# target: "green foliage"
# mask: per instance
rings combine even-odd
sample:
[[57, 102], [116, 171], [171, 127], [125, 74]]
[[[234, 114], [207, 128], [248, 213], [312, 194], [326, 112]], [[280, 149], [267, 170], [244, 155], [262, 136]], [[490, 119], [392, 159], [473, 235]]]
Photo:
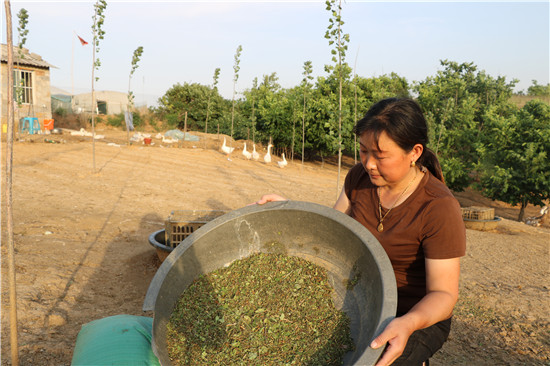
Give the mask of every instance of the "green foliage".
[[212, 92], [218, 92], [217, 91], [217, 85], [219, 78], [220, 72], [220, 68], [216, 68], [214, 72], [212, 88], [213, 90], [208, 95], [207, 107], [205, 123], [205, 133], [209, 132], [208, 131], [208, 121], [210, 116], [211, 110], [211, 104]]
[[233, 68], [234, 72], [234, 80], [235, 84], [238, 80], [240, 68], [239, 63], [240, 65], [240, 56], [242, 51], [242, 47], [240, 44], [237, 48], [236, 53], [234, 57], [234, 64]]
[[[99, 52], [99, 46], [100, 40], [104, 39], [105, 32], [103, 28], [105, 17], [104, 12], [107, 6], [107, 2], [104, 0], [98, 0], [94, 5], [94, 10], [92, 30], [93, 35], [94, 61], [93, 66], [95, 70], [98, 70], [101, 65], [99, 58], [95, 58], [95, 54]], [[95, 76], [95, 81], [99, 81], [99, 78]]]
[[28, 19], [29, 17], [27, 9], [21, 8], [17, 15], [19, 21], [17, 30], [18, 30], [19, 39], [18, 46], [20, 50], [20, 54], [23, 55], [22, 54], [21, 50], [26, 42], [28, 33], [29, 31], [26, 27], [28, 23]]
[[138, 128], [142, 126], [143, 126], [144, 122], [142, 115], [139, 112], [135, 111], [133, 112], [132, 113], [133, 119], [133, 123], [134, 127]]
[[125, 126], [125, 118], [123, 113], [118, 113], [120, 114], [111, 115], [107, 116], [106, 124], [107, 124], [114, 127], [120, 127], [124, 124]]
[[233, 139], [234, 125], [235, 103], [236, 85], [239, 75], [238, 73], [240, 69], [239, 62], [240, 64], [240, 56], [242, 51], [242, 47], [240, 44], [237, 48], [236, 53], [234, 57], [234, 64], [233, 68], [234, 72], [233, 87], [232, 108], [231, 115], [231, 131], [230, 135]]
[[143, 48], [144, 47], [140, 46], [134, 51], [131, 64], [132, 65], [131, 69], [130, 76], [134, 74], [135, 71], [138, 67], [138, 63], [143, 53]]
[[[27, 26], [29, 17], [27, 9], [22, 8], [17, 14], [18, 20], [18, 34], [19, 38], [18, 45], [18, 54], [20, 59], [24, 58], [23, 47], [26, 42], [29, 31], [26, 27]], [[24, 84], [24, 81], [19, 77], [19, 83], [15, 87], [15, 100], [20, 108], [23, 100]], [[19, 71], [17, 74], [19, 75]]]
[[226, 100], [225, 102], [216, 89], [213, 90], [206, 86], [201, 85], [197, 83], [190, 84], [186, 83], [182, 85], [178, 83], [168, 90], [158, 101], [159, 105], [156, 111], [157, 115], [166, 119], [169, 125], [173, 127], [184, 127], [185, 113], [187, 111], [187, 125], [189, 129], [202, 130], [205, 126], [206, 115], [208, 108], [209, 98], [210, 96], [210, 107], [211, 111], [209, 117], [213, 123], [220, 123], [221, 119], [228, 107]]
[[347, 43], [349, 43], [349, 34], [344, 34], [342, 30], [344, 23], [341, 16], [341, 0], [326, 0], [326, 10], [331, 13], [331, 17], [329, 19], [329, 25], [325, 33], [325, 38], [329, 40], [329, 44], [330, 46], [334, 45], [334, 49], [331, 50], [332, 60], [334, 63], [339, 65], [344, 62], [346, 52], [348, 48]]
[[[120, 114], [110, 115], [106, 116], [106, 121], [105, 121], [107, 125], [115, 127], [124, 127], [126, 126], [125, 117], [124, 113], [118, 113]], [[134, 127], [137, 128], [141, 127], [144, 123], [143, 118], [139, 112], [132, 112], [133, 122]]]
[[128, 100], [130, 110], [134, 104], [134, 95], [130, 88], [130, 84], [132, 76], [138, 67], [138, 62], [139, 62], [143, 52], [143, 48], [144, 47], [140, 46], [134, 51], [131, 64], [131, 70], [129, 76]]
[[302, 86], [303, 94], [303, 102], [302, 125], [302, 147], [301, 151], [302, 159], [302, 164], [304, 163], [305, 147], [305, 133], [307, 108], [307, 95], [311, 88], [310, 81], [313, 80], [313, 76], [311, 74], [313, 70], [311, 61], [305, 61], [303, 68], [304, 69], [303, 74]]
[[550, 84], [549, 82], [546, 86], [542, 85], [539, 85], [536, 80], [532, 80], [532, 84], [528, 89], [528, 95], [533, 96], [544, 96], [549, 97], [550, 95]]
[[65, 117], [67, 114], [67, 110], [61, 107], [57, 107], [53, 113], [58, 115], [62, 117]]
[[456, 191], [462, 191], [471, 184], [477, 175], [475, 167], [479, 159], [479, 152], [478, 147], [485, 132], [484, 121], [484, 116], [487, 109], [495, 106], [500, 109], [506, 109], [516, 80], [506, 83], [504, 77], [492, 78], [483, 71], [478, 72], [476, 66], [472, 63], [460, 63], [444, 60], [440, 62], [444, 69], [439, 71], [435, 77], [429, 77], [416, 85], [414, 89], [418, 94], [417, 100], [425, 112], [430, 132], [431, 148], [438, 154], [447, 184], [450, 188]]
[[482, 173], [479, 185], [484, 195], [492, 199], [500, 200], [512, 205], [521, 204], [521, 208], [519, 220], [523, 220], [523, 210], [529, 203], [535, 205], [545, 205], [544, 201], [550, 199], [550, 162], [548, 154], [550, 153], [550, 106], [538, 100], [529, 101], [521, 110], [502, 111], [495, 106], [488, 108], [484, 114], [487, 133], [483, 139], [483, 144], [479, 145], [480, 161], [476, 166]]

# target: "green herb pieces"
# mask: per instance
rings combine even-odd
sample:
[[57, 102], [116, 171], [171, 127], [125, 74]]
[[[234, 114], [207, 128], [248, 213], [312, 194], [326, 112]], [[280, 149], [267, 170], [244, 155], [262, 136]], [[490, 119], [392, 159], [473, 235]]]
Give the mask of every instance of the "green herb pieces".
[[354, 345], [350, 335], [348, 316], [335, 308], [332, 299], [332, 289], [328, 282], [326, 270], [301, 258], [279, 254], [268, 254], [260, 253], [234, 262], [229, 266], [201, 276], [186, 289], [177, 303], [167, 326], [168, 354], [174, 365], [341, 365], [345, 353], [353, 350]]

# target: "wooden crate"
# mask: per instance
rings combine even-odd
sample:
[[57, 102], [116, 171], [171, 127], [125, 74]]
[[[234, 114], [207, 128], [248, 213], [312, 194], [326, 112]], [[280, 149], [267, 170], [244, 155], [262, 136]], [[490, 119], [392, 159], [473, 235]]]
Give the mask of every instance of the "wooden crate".
[[217, 210], [173, 210], [165, 223], [165, 242], [167, 246], [174, 248], [191, 234], [208, 222], [228, 212], [229, 211]]
[[472, 207], [461, 208], [462, 212], [462, 216], [464, 220], [494, 220], [495, 216], [494, 215], [494, 209], [485, 207], [476, 207], [472, 206]]

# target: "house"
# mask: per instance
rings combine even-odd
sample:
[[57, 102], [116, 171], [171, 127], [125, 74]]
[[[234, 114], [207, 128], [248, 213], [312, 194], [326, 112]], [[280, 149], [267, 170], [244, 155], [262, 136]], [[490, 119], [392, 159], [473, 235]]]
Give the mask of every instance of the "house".
[[[14, 46], [13, 51], [14, 83], [14, 98], [16, 99], [14, 112], [15, 128], [17, 128], [19, 119], [26, 117], [37, 117], [42, 127], [44, 119], [52, 119], [50, 85], [50, 68], [56, 67], [43, 60], [41, 56], [31, 52], [27, 49]], [[7, 45], [1, 44], [1, 51], [1, 125], [7, 125], [7, 71], [8, 73]], [[4, 127], [1, 131], [5, 131]]]
[[[102, 114], [108, 115], [124, 113], [127, 109], [128, 105], [128, 94], [114, 91], [94, 91], [96, 103], [95, 108], [96, 108], [95, 113]], [[91, 113], [92, 99], [92, 92], [79, 94], [73, 96], [72, 101], [72, 111], [75, 113]]]

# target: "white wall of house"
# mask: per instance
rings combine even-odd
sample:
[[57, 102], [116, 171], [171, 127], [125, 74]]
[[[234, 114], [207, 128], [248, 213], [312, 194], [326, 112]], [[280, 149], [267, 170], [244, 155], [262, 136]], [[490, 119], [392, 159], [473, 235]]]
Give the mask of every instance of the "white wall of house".
[[[117, 114], [125, 112], [127, 110], [128, 102], [128, 97], [127, 93], [112, 91], [94, 91], [96, 103], [95, 104], [96, 109], [94, 113], [98, 113], [98, 104], [106, 103], [106, 114]], [[72, 107], [75, 113], [92, 113], [92, 92], [75, 95], [73, 98]]]

